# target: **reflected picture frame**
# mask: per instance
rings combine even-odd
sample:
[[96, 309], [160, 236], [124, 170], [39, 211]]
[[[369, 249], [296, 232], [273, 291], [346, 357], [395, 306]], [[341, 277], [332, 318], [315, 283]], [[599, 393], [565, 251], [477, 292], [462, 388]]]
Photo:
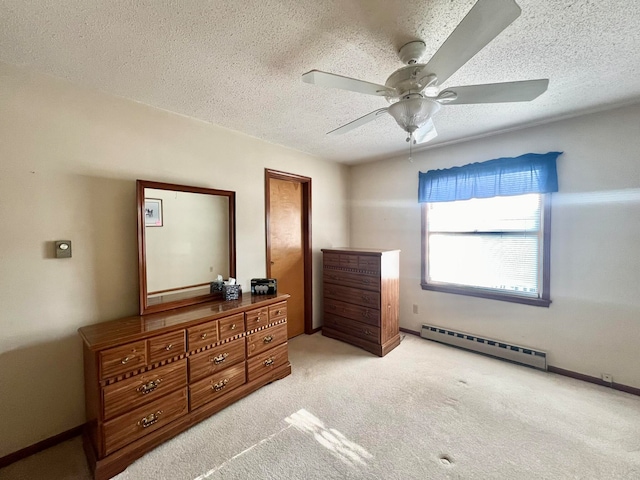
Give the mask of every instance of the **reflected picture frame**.
[[163, 227], [162, 199], [145, 198], [144, 212], [145, 218], [145, 227]]

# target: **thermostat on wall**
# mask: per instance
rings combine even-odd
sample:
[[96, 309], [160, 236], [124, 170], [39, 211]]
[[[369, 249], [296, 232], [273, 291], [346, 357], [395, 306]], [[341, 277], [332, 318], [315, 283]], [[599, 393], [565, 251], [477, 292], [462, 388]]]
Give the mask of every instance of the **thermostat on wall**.
[[56, 258], [69, 258], [72, 256], [71, 241], [65, 240], [61, 240], [59, 241], [55, 241], [55, 254]]

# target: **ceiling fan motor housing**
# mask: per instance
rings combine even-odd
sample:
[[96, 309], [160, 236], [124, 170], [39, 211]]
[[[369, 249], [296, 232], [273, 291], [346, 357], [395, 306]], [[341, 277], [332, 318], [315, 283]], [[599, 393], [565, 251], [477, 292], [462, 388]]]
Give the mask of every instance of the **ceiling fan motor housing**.
[[424, 54], [426, 50], [426, 44], [422, 41], [419, 40], [410, 42], [401, 47], [399, 51], [399, 56], [402, 62], [407, 65], [410, 65], [418, 63]]

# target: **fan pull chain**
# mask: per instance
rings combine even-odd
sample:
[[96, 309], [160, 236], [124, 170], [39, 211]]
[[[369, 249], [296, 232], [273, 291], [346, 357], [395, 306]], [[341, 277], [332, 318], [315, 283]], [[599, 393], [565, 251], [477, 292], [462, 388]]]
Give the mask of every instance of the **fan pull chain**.
[[409, 160], [412, 164], [413, 163], [412, 152], [412, 147], [414, 143], [413, 133], [410, 133], [410, 135], [408, 139], [407, 139], [409, 143], [410, 147], [409, 156]]

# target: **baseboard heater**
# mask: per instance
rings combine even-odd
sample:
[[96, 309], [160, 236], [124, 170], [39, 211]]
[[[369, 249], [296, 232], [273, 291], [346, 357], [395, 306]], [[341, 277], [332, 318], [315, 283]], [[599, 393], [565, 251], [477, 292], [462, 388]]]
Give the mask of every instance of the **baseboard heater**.
[[546, 353], [529, 348], [510, 344], [501, 341], [478, 336], [462, 332], [447, 329], [435, 326], [423, 325], [420, 336], [423, 338], [477, 352], [491, 356], [530, 366], [538, 369], [547, 370]]

